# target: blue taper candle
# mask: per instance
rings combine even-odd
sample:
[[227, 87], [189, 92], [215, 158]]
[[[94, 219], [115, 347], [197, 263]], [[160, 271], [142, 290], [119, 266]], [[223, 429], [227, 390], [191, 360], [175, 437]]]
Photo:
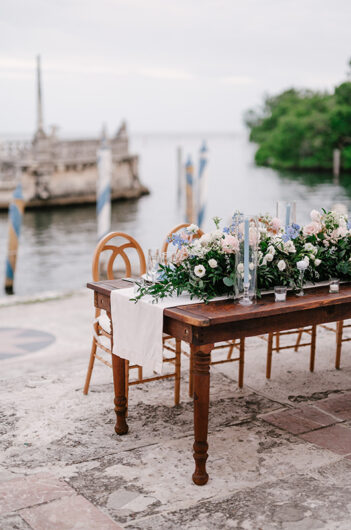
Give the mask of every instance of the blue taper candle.
[[249, 282], [249, 219], [245, 219], [244, 224], [244, 284], [248, 284]]
[[287, 228], [290, 224], [290, 219], [291, 205], [289, 204], [287, 204], [286, 209], [286, 215], [285, 228]]

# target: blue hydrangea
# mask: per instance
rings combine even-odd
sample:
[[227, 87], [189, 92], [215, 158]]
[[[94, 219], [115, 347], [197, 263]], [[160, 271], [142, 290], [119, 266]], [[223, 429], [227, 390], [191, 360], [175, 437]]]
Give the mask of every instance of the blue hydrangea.
[[299, 235], [300, 230], [300, 226], [294, 223], [291, 225], [287, 226], [285, 231], [283, 235], [282, 236], [283, 241], [285, 242], [296, 239]]

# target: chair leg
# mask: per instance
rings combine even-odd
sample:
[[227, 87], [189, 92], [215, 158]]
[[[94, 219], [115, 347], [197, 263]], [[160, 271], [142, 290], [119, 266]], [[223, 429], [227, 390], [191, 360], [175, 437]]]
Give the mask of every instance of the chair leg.
[[125, 361], [125, 388], [126, 406], [126, 418], [128, 415], [128, 406], [129, 388], [129, 361]]
[[275, 335], [276, 339], [276, 350], [278, 354], [280, 350], [280, 333], [278, 332], [277, 331]]
[[181, 368], [181, 341], [178, 339], [176, 339], [176, 349], [175, 370], [175, 389], [174, 402], [176, 406], [179, 405], [180, 399], [180, 390]]
[[316, 325], [313, 325], [311, 331], [311, 343], [310, 362], [310, 372], [314, 372], [315, 361], [316, 341]]
[[94, 336], [92, 343], [90, 358], [84, 387], [83, 392], [84, 395], [87, 395], [89, 390], [90, 382], [94, 365], [95, 357], [97, 346], [96, 341]]
[[227, 360], [230, 360], [232, 356], [234, 348], [236, 344], [236, 341], [234, 340], [231, 345], [230, 345], [228, 349]]
[[268, 336], [267, 356], [266, 367], [266, 378], [269, 379], [270, 379], [271, 375], [272, 357], [273, 339], [273, 333], [269, 333]]
[[239, 365], [239, 377], [238, 384], [239, 388], [243, 388], [244, 376], [244, 372], [245, 352], [245, 339], [243, 338], [241, 339], [240, 340], [240, 346]]
[[295, 346], [294, 351], [297, 352], [299, 348], [301, 342], [303, 331], [301, 328], [298, 333], [298, 334]]
[[341, 354], [342, 343], [343, 327], [343, 321], [338, 321], [336, 325], [336, 352], [335, 367], [336, 369], [340, 369]]

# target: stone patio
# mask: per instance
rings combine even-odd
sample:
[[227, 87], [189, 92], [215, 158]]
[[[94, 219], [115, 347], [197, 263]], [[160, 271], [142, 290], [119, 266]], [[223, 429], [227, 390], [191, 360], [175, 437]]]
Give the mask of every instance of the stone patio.
[[93, 314], [91, 293], [84, 292], [35, 302], [17, 300], [16, 304], [0, 306], [1, 381], [0, 390], [0, 530], [20, 529], [46, 530], [91, 529], [231, 529], [349, 529], [351, 516], [351, 361], [348, 342], [343, 346], [342, 370], [334, 370], [335, 334], [322, 328], [318, 330], [315, 374], [308, 372], [309, 355], [305, 348], [296, 353], [290, 349], [274, 355], [271, 382], [265, 379], [265, 342], [258, 337], [247, 340], [244, 390], [237, 389], [237, 362], [211, 368], [211, 399], [208, 471], [211, 478], [206, 486], [198, 487], [192, 483], [192, 401], [187, 397], [188, 359], [182, 356], [181, 406], [173, 408], [173, 384], [170, 379], [130, 388], [129, 435], [119, 438], [114, 432], [112, 372], [99, 362], [95, 366], [89, 396], [82, 394], [90, 347], [90, 327]]

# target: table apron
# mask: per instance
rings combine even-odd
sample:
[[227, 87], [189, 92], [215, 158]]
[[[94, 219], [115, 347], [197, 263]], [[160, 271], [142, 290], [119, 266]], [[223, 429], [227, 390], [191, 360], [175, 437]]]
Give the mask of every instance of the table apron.
[[231, 322], [213, 325], [206, 327], [198, 327], [185, 324], [167, 317], [165, 320], [166, 331], [176, 337], [194, 345], [209, 344], [221, 341], [260, 335], [272, 332], [280, 331], [298, 328], [330, 322], [345, 320], [351, 317], [351, 303], [341, 304], [297, 311], [264, 317]]

